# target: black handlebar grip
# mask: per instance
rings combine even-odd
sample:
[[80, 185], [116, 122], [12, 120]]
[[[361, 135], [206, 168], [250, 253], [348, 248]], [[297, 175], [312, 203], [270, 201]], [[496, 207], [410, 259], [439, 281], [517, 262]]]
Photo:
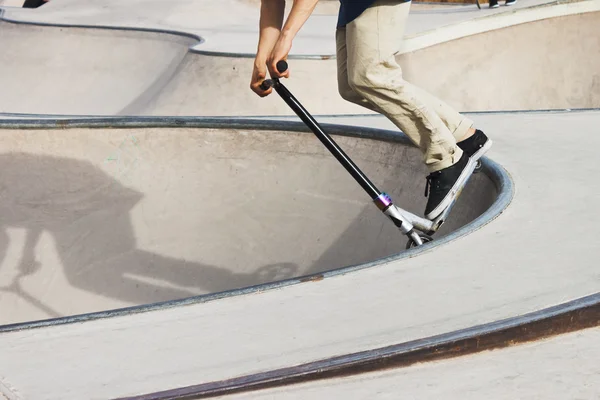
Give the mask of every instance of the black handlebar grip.
[[267, 91], [269, 89], [273, 86], [273, 82], [270, 80], [266, 80], [261, 83], [260, 87], [263, 91]]
[[284, 60], [280, 60], [276, 65], [278, 72], [283, 73], [288, 70], [288, 63]]
[[[283, 73], [288, 69], [288, 65], [286, 61], [284, 60], [280, 60], [276, 65], [277, 70], [281, 73]], [[260, 88], [264, 91], [268, 90], [269, 89], [273, 86], [273, 81], [269, 79], [267, 79], [261, 83]]]

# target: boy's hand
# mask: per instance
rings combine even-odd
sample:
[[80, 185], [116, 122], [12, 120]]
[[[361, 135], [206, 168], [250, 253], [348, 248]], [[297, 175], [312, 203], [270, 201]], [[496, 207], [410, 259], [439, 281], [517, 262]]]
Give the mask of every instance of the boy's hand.
[[291, 49], [292, 45], [292, 38], [284, 33], [282, 33], [274, 47], [272, 52], [267, 62], [267, 66], [269, 70], [270, 76], [276, 78], [289, 78], [290, 74], [289, 69], [282, 73], [277, 70], [276, 64], [280, 61], [284, 60], [287, 61], [288, 55]]
[[265, 63], [258, 60], [255, 60], [252, 76], [250, 87], [255, 93], [261, 97], [265, 97], [272, 93], [272, 87], [267, 90], [262, 90], [261, 85], [266, 78], [266, 74], [267, 68]]
[[273, 89], [263, 90], [260, 86], [266, 78], [267, 68], [269, 71], [269, 75], [274, 78], [289, 78], [290, 75], [289, 68], [284, 73], [280, 73], [277, 69], [276, 64], [282, 60], [287, 60], [287, 58], [292, 46], [292, 40], [284, 34], [281, 34], [273, 49], [266, 63], [257, 58], [254, 63], [252, 77], [250, 87], [255, 93], [261, 97], [265, 97], [272, 93]]

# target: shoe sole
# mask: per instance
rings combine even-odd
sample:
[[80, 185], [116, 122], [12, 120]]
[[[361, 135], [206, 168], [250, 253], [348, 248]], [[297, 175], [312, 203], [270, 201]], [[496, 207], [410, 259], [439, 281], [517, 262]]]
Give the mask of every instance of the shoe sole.
[[443, 213], [446, 209], [453, 201], [465, 185], [468, 179], [474, 171], [478, 163], [478, 161], [491, 147], [493, 143], [489, 137], [484, 146], [471, 156], [467, 164], [459, 177], [451, 189], [439, 205], [433, 210], [425, 216], [428, 220], [433, 220]]

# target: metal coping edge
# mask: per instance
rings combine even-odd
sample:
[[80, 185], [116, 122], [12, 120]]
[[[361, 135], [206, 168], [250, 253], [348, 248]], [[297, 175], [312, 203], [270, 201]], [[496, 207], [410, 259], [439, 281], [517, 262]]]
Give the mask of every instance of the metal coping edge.
[[[0, 326], [0, 333], [34, 329], [131, 315], [208, 302], [230, 297], [259, 293], [298, 284], [317, 281], [413, 257], [453, 241], [479, 229], [499, 216], [511, 204], [514, 194], [514, 185], [507, 170], [485, 156], [482, 160], [483, 171], [496, 187], [497, 197], [489, 208], [472, 222], [438, 239], [419, 247], [404, 251], [366, 263], [342, 267], [319, 273], [237, 289], [181, 299], [56, 318], [9, 324]], [[304, 123], [291, 121], [236, 120], [232, 121], [210, 118], [164, 118], [138, 119], [134, 118], [108, 119], [99, 118], [94, 120], [0, 120], [0, 136], [3, 129], [47, 129], [92, 128], [183, 128], [277, 130], [292, 132], [310, 132]], [[331, 124], [320, 124], [330, 134], [344, 136], [390, 141], [413, 146], [409, 139], [402, 133], [388, 130]]]
[[[74, 114], [49, 114], [6, 112], [0, 112], [0, 121], [7, 120], [16, 120], [20, 118], [24, 120], [47, 119], [59, 120], [62, 119], [77, 119], [81, 121], [99, 119], [112, 119], [135, 118], [140, 120], [162, 118], [196, 119], [201, 118], [210, 118], [218, 120], [298, 120], [297, 116], [292, 114], [251, 116], [253, 115], [228, 116], [226, 115], [204, 116], [184, 115], [179, 116], [157, 115], [104, 115], [82, 114], [78, 115]], [[505, 114], [509, 115], [528, 114], [560, 114], [596, 112], [600, 111], [600, 107], [587, 107], [575, 108], [559, 108], [511, 110], [488, 110], [474, 111], [466, 110], [460, 111], [461, 114], [476, 115], [490, 115]], [[348, 114], [313, 114], [314, 117], [320, 119], [340, 119], [363, 118], [385, 118], [380, 114], [373, 113], [363, 114], [350, 113]]]

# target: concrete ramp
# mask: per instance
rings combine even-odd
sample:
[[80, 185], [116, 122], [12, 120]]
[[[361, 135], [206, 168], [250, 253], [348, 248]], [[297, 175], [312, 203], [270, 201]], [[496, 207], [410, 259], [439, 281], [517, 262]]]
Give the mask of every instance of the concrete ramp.
[[[267, 115], [290, 115], [294, 112], [276, 95], [260, 99], [249, 87], [254, 59], [249, 57], [189, 52], [183, 61], [177, 74], [156, 96], [142, 111], [142, 115], [201, 116], [244, 116]], [[289, 62], [293, 71], [293, 79], [286, 80], [285, 84], [310, 111], [316, 114], [373, 114], [370, 110], [343, 100], [339, 94], [337, 80], [331, 78], [336, 76], [336, 60], [295, 59]]]
[[[0, 57], [0, 85], [4, 88], [0, 101], [0, 113], [87, 115], [251, 116], [258, 115], [292, 115], [292, 111], [275, 95], [261, 100], [248, 87], [253, 61], [250, 55], [209, 53], [189, 49], [200, 40], [175, 34], [85, 28], [45, 27], [4, 22], [0, 24], [0, 41], [4, 44]], [[600, 39], [597, 34], [600, 12], [584, 12], [520, 23], [519, 15], [531, 10], [521, 10], [488, 21], [504, 27], [475, 34], [486, 18], [462, 25], [444, 27], [408, 38], [398, 58], [407, 79], [462, 111], [566, 109], [600, 107]], [[295, 59], [290, 61], [293, 78], [285, 83], [313, 114], [369, 114], [373, 112], [343, 100], [337, 92], [336, 71], [336, 59]], [[431, 45], [430, 41], [440, 37], [451, 37], [460, 33], [461, 39]], [[540, 8], [556, 14], [557, 5]], [[593, 5], [582, 3], [581, 10], [594, 9]]]
[[[454, 107], [462, 111], [538, 110], [545, 109], [600, 108], [600, 37], [597, 30], [600, 25], [600, 12], [587, 12], [578, 14], [549, 18], [488, 31], [402, 54], [398, 59], [404, 69], [406, 79], [446, 101]], [[437, 33], [443, 37], [445, 27]], [[494, 20], [490, 19], [489, 24], [497, 23], [498, 19]]]
[[[600, 38], [596, 32], [600, 23], [600, 11], [544, 19], [526, 24], [518, 24], [473, 35], [413, 51], [401, 52], [397, 58], [404, 71], [405, 79], [442, 99], [460, 111], [523, 110], [588, 108], [600, 107]], [[189, 53], [182, 64], [179, 72], [149, 104], [142, 112], [147, 115], [284, 115], [292, 113], [279, 98], [258, 99], [247, 87], [253, 62], [252, 58], [219, 56], [212, 54]], [[319, 114], [370, 114], [371, 111], [344, 101], [337, 92], [336, 70], [336, 61], [301, 60], [291, 60], [293, 78], [285, 83], [292, 91], [314, 113]], [[429, 35], [438, 37], [442, 34], [433, 33], [406, 40], [407, 47], [424, 40]], [[458, 30], [459, 26], [439, 29]]]
[[149, 100], [153, 98], [172, 77], [181, 61], [187, 53], [189, 46], [199, 41], [190, 37], [162, 33], [84, 28], [66, 28], [25, 25], [0, 22], [0, 41], [2, 48], [0, 55], [0, 86], [2, 90], [0, 97], [0, 113], [75, 114], [117, 115], [140, 113]]
[[[406, 238], [377, 210], [365, 193], [310, 132], [285, 132], [282, 127], [268, 131], [248, 129], [168, 128], [119, 129], [115, 127], [92, 129], [4, 130], [0, 139], [0, 216], [0, 325], [164, 301], [235, 289], [369, 262], [405, 251]], [[372, 138], [336, 136], [338, 142], [377, 185], [392, 195], [398, 205], [421, 215], [425, 204], [424, 189], [426, 171], [422, 165], [420, 152], [400, 136], [387, 131], [372, 131]], [[436, 235], [439, 239], [479, 217], [496, 199], [496, 187], [484, 173], [475, 174], [448, 221]]]

